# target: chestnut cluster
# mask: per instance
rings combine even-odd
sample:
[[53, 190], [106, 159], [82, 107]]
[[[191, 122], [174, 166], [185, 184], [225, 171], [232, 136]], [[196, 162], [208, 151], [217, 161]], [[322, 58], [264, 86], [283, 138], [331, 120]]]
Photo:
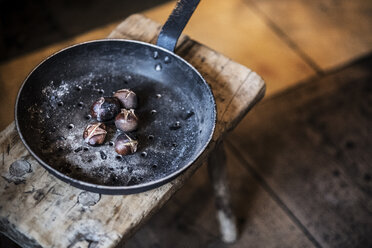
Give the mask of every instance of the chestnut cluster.
[[91, 146], [95, 146], [103, 144], [107, 133], [106, 129], [106, 125], [102, 123], [114, 120], [115, 125], [117, 129], [123, 131], [124, 133], [120, 134], [116, 139], [115, 144], [115, 151], [121, 155], [127, 155], [136, 152], [138, 144], [138, 141], [132, 138], [127, 134], [125, 132], [130, 132], [136, 130], [138, 126], [138, 119], [134, 109], [137, 108], [138, 102], [136, 94], [132, 91], [128, 89], [121, 89], [114, 93], [113, 97], [101, 97], [93, 103], [90, 110], [92, 117], [99, 121], [91, 124], [89, 124], [85, 129], [83, 135], [84, 141]]

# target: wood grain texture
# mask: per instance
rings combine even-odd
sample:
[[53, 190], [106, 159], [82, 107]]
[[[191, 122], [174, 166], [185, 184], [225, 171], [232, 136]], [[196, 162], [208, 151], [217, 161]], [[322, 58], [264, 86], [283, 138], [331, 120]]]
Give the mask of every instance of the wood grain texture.
[[280, 29], [280, 33], [286, 36], [302, 51], [315, 62], [315, 64], [323, 70], [327, 70], [347, 63], [372, 51], [372, 5], [371, 1], [356, 0], [356, 1], [341, 0], [337, 1], [329, 0], [319, 0], [311, 1], [301, 0], [297, 1], [287, 0], [245, 0], [250, 6], [255, 5], [264, 18], [269, 20], [270, 25]]
[[174, 248], [203, 248], [207, 247], [216, 248], [243, 248], [256, 247], [275, 248], [314, 247], [312, 244], [281, 207], [255, 178], [236, 157], [232, 152], [229, 145], [225, 144], [226, 149], [228, 180], [231, 191], [232, 203], [238, 221], [239, 231], [239, 238], [235, 243], [227, 245], [222, 242], [218, 231], [213, 196], [213, 191], [208, 177], [207, 168], [204, 166], [199, 169], [158, 213], [151, 218], [123, 247], [128, 248], [147, 248], [151, 247]]
[[[271, 94], [314, 75], [315, 71], [279, 36], [275, 32], [256, 11], [243, 0], [202, 0], [185, 29], [184, 32], [207, 46], [212, 48], [227, 56], [233, 60], [247, 67], [251, 68], [264, 78], [267, 85], [267, 93]], [[146, 16], [163, 24], [175, 5], [175, 1], [168, 3], [144, 12]]]
[[242, 121], [229, 138], [236, 151], [235, 155], [240, 157], [247, 167], [256, 172], [260, 179], [287, 208], [287, 212], [313, 239], [315, 243], [322, 247], [372, 247], [372, 188], [371, 183], [372, 139], [372, 90], [371, 86], [372, 78], [371, 70], [372, 64], [372, 57], [370, 56], [353, 65], [326, 76], [319, 80], [306, 83], [269, 99], [258, 106]]
[[[30, 155], [22, 144], [12, 124], [1, 133], [0, 140], [1, 161], [0, 174], [0, 193], [2, 197], [0, 203], [0, 230], [25, 246], [34, 247], [87, 247], [93, 244], [99, 247], [113, 247], [133, 233], [139, 225], [155, 211], [161, 207], [169, 198], [201, 164], [217, 141], [223, 137], [227, 130], [231, 129], [258, 100], [262, 98], [265, 90], [264, 82], [257, 74], [216, 52], [184, 36], [179, 47], [176, 51], [198, 69], [210, 85], [216, 99], [218, 113], [216, 129], [211, 143], [202, 155], [187, 172], [173, 181], [159, 188], [140, 194], [125, 196], [101, 196], [82, 191], [61, 182], [46, 172]], [[112, 38], [122, 38], [135, 39], [152, 42], [160, 29], [159, 25], [140, 15], [133, 15], [120, 24], [110, 36]], [[29, 168], [20, 173], [18, 168], [20, 164], [13, 163], [18, 160], [27, 161]], [[15, 170], [18, 176], [13, 176]]]

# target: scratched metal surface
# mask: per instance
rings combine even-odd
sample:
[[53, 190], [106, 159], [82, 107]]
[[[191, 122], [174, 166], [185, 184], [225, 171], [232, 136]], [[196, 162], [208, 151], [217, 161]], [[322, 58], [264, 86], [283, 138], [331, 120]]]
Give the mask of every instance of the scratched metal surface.
[[[160, 49], [154, 56], [155, 46], [144, 49], [137, 43], [130, 43], [123, 45], [123, 42], [111, 41], [109, 45], [104, 42], [89, 43], [84, 46], [78, 46], [59, 54], [40, 66], [29, 78], [20, 95], [17, 111], [19, 126], [26, 143], [39, 159], [56, 171], [72, 179], [96, 185], [115, 186], [128, 186], [146, 184], [166, 178], [182, 170], [197, 157], [208, 142], [213, 130], [214, 122], [214, 102], [210, 90], [197, 73], [175, 57]], [[139, 149], [135, 154], [123, 157], [116, 154], [112, 144], [120, 133], [112, 122], [107, 122], [108, 135], [103, 146], [93, 147], [86, 145], [82, 137], [85, 126], [94, 121], [89, 115], [90, 105], [101, 96], [111, 96], [117, 89], [128, 88], [136, 92], [139, 98], [139, 106], [137, 110], [140, 121], [138, 130], [132, 133], [139, 141]]]

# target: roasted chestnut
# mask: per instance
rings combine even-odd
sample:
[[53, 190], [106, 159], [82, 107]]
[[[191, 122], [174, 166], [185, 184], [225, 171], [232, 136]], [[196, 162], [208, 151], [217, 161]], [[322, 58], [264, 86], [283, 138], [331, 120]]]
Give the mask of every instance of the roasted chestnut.
[[128, 110], [126, 109], [122, 109], [120, 113], [116, 116], [115, 120], [115, 124], [118, 129], [125, 132], [129, 132], [134, 130], [137, 128], [138, 124], [138, 118], [135, 114], [134, 110], [132, 109]]
[[137, 95], [132, 91], [128, 89], [120, 89], [114, 93], [114, 97], [118, 98], [123, 108], [129, 109], [133, 109], [137, 108], [138, 101], [137, 99]]
[[107, 133], [106, 130], [106, 126], [102, 123], [98, 123], [93, 123], [88, 125], [85, 129], [83, 135], [85, 142], [92, 146], [100, 145], [103, 144]]
[[122, 134], [121, 134], [116, 138], [115, 145], [115, 150], [118, 154], [123, 155], [128, 155], [136, 152], [137, 151], [138, 141], [133, 139], [128, 135], [124, 133]]
[[120, 103], [118, 99], [114, 97], [100, 97], [98, 100], [93, 103], [90, 110], [91, 110], [91, 115], [99, 121], [108, 121], [113, 119], [120, 111]]

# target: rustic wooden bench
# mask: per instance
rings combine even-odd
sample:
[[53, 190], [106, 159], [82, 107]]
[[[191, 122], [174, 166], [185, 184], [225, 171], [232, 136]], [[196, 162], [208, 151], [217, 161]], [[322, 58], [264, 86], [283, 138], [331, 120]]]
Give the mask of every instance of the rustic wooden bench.
[[[219, 220], [223, 240], [230, 242], [236, 239], [236, 226], [229, 205], [228, 191], [224, 171], [224, 156], [222, 140], [227, 132], [235, 127], [253, 105], [263, 97], [265, 90], [265, 85], [262, 79], [255, 73], [245, 67], [183, 35], [179, 40], [176, 52], [194, 66], [203, 76], [211, 87], [217, 103], [217, 125], [212, 141], [199, 159], [183, 174], [171, 182], [153, 190], [138, 194], [122, 196], [101, 195], [80, 190], [60, 181], [50, 174], [33, 159], [20, 140], [13, 123], [0, 133], [0, 139], [0, 176], [0, 231], [22, 246], [33, 247], [114, 247], [123, 242], [148, 218], [166, 202], [184, 183], [203, 162], [209, 158], [209, 170], [214, 186], [217, 205], [217, 216]], [[108, 37], [139, 40], [154, 43], [161, 27], [158, 23], [139, 15], [133, 15], [124, 20]]]

